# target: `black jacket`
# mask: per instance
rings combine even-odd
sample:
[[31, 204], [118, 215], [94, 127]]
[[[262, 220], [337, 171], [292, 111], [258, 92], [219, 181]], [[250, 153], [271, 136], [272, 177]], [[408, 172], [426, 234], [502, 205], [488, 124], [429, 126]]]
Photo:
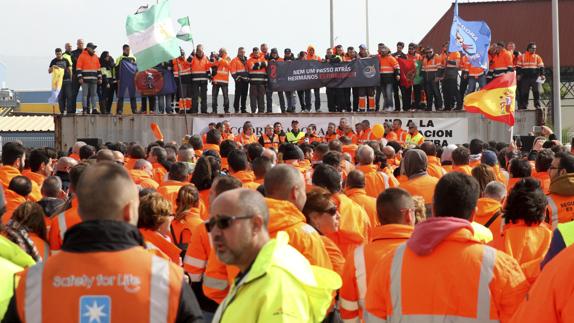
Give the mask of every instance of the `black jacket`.
[[[108, 220], [94, 220], [80, 223], [70, 228], [65, 234], [62, 249], [64, 251], [72, 253], [85, 253], [121, 251], [138, 246], [145, 246], [143, 239], [137, 228], [127, 223], [118, 221]], [[184, 281], [182, 286], [176, 322], [203, 322], [202, 313], [196, 299], [190, 286]], [[21, 322], [17, 310], [15, 294], [11, 300], [5, 316], [2, 322]]]

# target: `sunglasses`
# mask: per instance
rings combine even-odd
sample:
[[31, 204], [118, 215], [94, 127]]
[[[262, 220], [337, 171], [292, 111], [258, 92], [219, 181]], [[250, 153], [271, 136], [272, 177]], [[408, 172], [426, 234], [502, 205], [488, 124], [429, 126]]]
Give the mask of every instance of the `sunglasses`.
[[228, 228], [232, 225], [234, 221], [239, 220], [249, 219], [253, 217], [252, 215], [246, 216], [236, 216], [216, 215], [218, 216], [212, 218], [204, 223], [206, 227], [207, 232], [211, 232], [211, 231], [216, 225], [220, 230], [224, 230]]
[[334, 207], [331, 207], [323, 211], [323, 212], [328, 214], [332, 216], [336, 215], [337, 211], [338, 211], [336, 206], [332, 206]]

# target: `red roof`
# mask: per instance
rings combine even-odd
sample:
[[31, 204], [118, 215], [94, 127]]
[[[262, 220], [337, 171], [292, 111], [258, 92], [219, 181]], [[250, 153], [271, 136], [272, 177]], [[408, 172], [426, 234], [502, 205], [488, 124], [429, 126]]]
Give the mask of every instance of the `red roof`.
[[[459, 3], [459, 16], [466, 21], [473, 21], [482, 20], [486, 21], [492, 31], [492, 42], [502, 41], [516, 43], [516, 50], [524, 52], [528, 43], [534, 41], [537, 45], [537, 52], [542, 58], [547, 67], [552, 67], [552, 12], [550, 0], [523, 0], [521, 1], [503, 1]], [[565, 67], [574, 67], [574, 43], [571, 39], [574, 34], [574, 24], [571, 20], [574, 15], [574, 0], [559, 0], [560, 38], [560, 66]], [[436, 51], [440, 51], [442, 44], [448, 41], [453, 17], [454, 2], [451, 7], [420, 42], [424, 46], [432, 46]]]

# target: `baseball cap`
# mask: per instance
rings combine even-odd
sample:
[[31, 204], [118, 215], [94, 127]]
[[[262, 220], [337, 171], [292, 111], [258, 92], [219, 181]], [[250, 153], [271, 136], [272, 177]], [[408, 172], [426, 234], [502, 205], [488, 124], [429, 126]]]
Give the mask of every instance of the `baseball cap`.
[[86, 46], [87, 48], [96, 49], [97, 47], [96, 45], [91, 42], [89, 42]]
[[487, 150], [486, 150], [482, 152], [481, 161], [481, 163], [488, 165], [492, 167], [496, 165], [498, 162], [497, 156], [496, 155], [493, 151]]

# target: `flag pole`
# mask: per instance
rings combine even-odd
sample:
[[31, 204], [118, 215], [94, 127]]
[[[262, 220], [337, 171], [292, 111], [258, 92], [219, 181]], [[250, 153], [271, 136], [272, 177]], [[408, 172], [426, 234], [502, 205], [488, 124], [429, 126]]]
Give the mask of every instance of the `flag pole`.
[[552, 23], [553, 57], [553, 97], [553, 110], [554, 132], [558, 140], [562, 142], [561, 101], [561, 93], [560, 70], [559, 35], [559, 13], [558, 0], [552, 0]]

